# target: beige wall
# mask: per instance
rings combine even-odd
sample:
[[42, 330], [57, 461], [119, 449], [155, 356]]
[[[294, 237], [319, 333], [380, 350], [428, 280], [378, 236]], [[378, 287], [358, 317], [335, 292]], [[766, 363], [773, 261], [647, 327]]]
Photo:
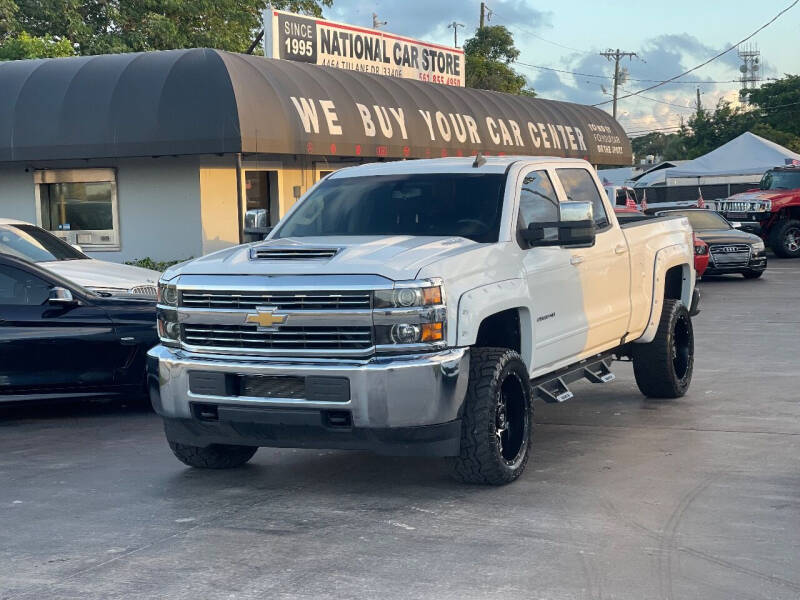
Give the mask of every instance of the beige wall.
[[218, 165], [214, 166], [208, 165], [201, 166], [199, 170], [200, 182], [200, 194], [202, 233], [202, 253], [207, 254], [239, 243], [236, 179], [236, 169], [232, 163], [230, 166]]

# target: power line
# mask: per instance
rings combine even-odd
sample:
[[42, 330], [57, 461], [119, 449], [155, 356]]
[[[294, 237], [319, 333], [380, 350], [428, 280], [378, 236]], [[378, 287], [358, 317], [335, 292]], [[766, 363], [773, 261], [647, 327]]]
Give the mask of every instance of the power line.
[[[782, 10], [766, 23], [744, 38], [740, 41], [700, 64], [684, 72], [662, 82], [654, 85], [618, 98], [617, 100], [631, 97], [656, 88], [685, 76], [705, 66], [729, 52], [756, 35], [774, 22], [800, 2], [800, 0], [794, 0], [790, 5]], [[605, 101], [592, 106], [601, 106], [613, 101]]]
[[628, 135], [639, 134], [645, 135], [649, 133], [652, 133], [666, 131], [671, 131], [681, 129], [681, 126], [670, 126], [672, 127], [656, 128], [644, 130], [632, 131], [628, 131], [624, 132]]
[[[535, 65], [515, 60], [513, 64], [536, 69], [551, 71], [578, 76], [596, 78], [600, 79], [613, 80], [613, 76], [609, 75], [590, 74], [551, 67], [539, 65]], [[740, 83], [738, 79], [732, 80], [721, 80], [715, 81], [697, 80], [671, 81], [667, 83], [696, 85], [709, 84]], [[668, 82], [666, 80], [648, 79], [633, 78], [629, 77], [625, 79], [631, 82], [654, 83]]]
[[[533, 37], [539, 40], [552, 45], [576, 52], [589, 55], [594, 53], [562, 44], [543, 37], [534, 32], [530, 27], [523, 23], [514, 23], [508, 22], [510, 27], [514, 27], [524, 29]], [[496, 11], [492, 11], [493, 16], [502, 18], [503, 16], [497, 15]]]
[[[665, 105], [683, 109], [688, 109], [694, 111], [697, 109], [691, 106], [681, 105], [665, 101], [650, 97], [646, 96], [639, 95], [640, 98]], [[628, 90], [623, 89], [623, 91], [628, 92]]]

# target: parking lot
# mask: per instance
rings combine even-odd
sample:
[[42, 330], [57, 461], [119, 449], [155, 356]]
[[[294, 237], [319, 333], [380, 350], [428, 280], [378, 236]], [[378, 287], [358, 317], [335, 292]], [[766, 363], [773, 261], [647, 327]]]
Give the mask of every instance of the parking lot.
[[762, 280], [745, 281], [739, 276], [701, 282], [703, 312], [695, 319], [697, 350], [694, 381], [688, 396], [677, 401], [648, 401], [638, 393], [629, 364], [616, 365], [617, 381], [608, 385], [576, 384], [576, 398], [563, 405], [537, 405], [534, 450], [528, 469], [517, 483], [501, 488], [467, 487], [450, 481], [440, 460], [380, 457], [349, 452], [262, 449], [248, 466], [228, 472], [192, 471], [173, 458], [164, 440], [159, 419], [145, 408], [104, 403], [3, 408], [0, 414], [0, 599], [26, 598], [376, 598], [707, 599], [800, 598], [800, 404], [797, 393], [800, 261], [773, 260]]

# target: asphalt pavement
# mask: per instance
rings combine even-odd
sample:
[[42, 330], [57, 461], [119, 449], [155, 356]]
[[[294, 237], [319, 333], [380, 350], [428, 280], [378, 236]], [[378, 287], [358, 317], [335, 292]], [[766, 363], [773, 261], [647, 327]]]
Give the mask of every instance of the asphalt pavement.
[[761, 281], [730, 277], [701, 282], [703, 312], [695, 319], [697, 349], [694, 380], [689, 395], [677, 401], [650, 401], [638, 394], [629, 363], [616, 364], [617, 381], [607, 385], [577, 384], [576, 398], [562, 405], [536, 404], [534, 453], [521, 480], [502, 488], [463, 486], [450, 481], [440, 459], [386, 458], [355, 452], [261, 449], [248, 466], [228, 472], [191, 471], [173, 458], [165, 442], [158, 417], [144, 409], [111, 403], [0, 408], [0, 597], [4, 599], [337, 599], [658, 599], [800, 599], [800, 401], [798, 395], [800, 320], [800, 261], [773, 260]]

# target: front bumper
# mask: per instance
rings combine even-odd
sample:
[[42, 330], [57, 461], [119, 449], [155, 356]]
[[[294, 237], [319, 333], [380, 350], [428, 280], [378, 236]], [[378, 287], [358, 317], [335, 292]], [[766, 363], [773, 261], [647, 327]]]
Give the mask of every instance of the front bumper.
[[720, 214], [733, 223], [740, 223], [740, 230], [759, 235], [761, 234], [764, 223], [772, 217], [772, 212], [754, 212], [750, 211], [746, 212], [720, 211]]
[[[378, 357], [362, 360], [259, 359], [227, 356], [200, 356], [158, 345], [148, 353], [148, 385], [154, 410], [164, 418], [167, 437], [173, 441], [200, 446], [218, 443], [260, 446], [363, 449], [385, 454], [448, 456], [459, 452], [461, 408], [466, 394], [469, 371], [469, 349], [458, 348], [430, 354]], [[260, 379], [267, 377], [308, 381], [329, 380], [346, 381], [347, 395], [333, 400], [243, 395], [241, 390], [198, 386], [190, 381], [190, 372], [195, 383], [199, 372], [209, 382], [222, 374], [227, 378], [254, 378], [258, 381], [279, 381]]]
[[762, 252], [751, 257], [747, 265], [734, 266], [718, 265], [711, 259], [704, 275], [718, 275], [739, 273], [748, 272], [755, 272], [764, 271], [767, 266], [767, 258], [765, 253]]

